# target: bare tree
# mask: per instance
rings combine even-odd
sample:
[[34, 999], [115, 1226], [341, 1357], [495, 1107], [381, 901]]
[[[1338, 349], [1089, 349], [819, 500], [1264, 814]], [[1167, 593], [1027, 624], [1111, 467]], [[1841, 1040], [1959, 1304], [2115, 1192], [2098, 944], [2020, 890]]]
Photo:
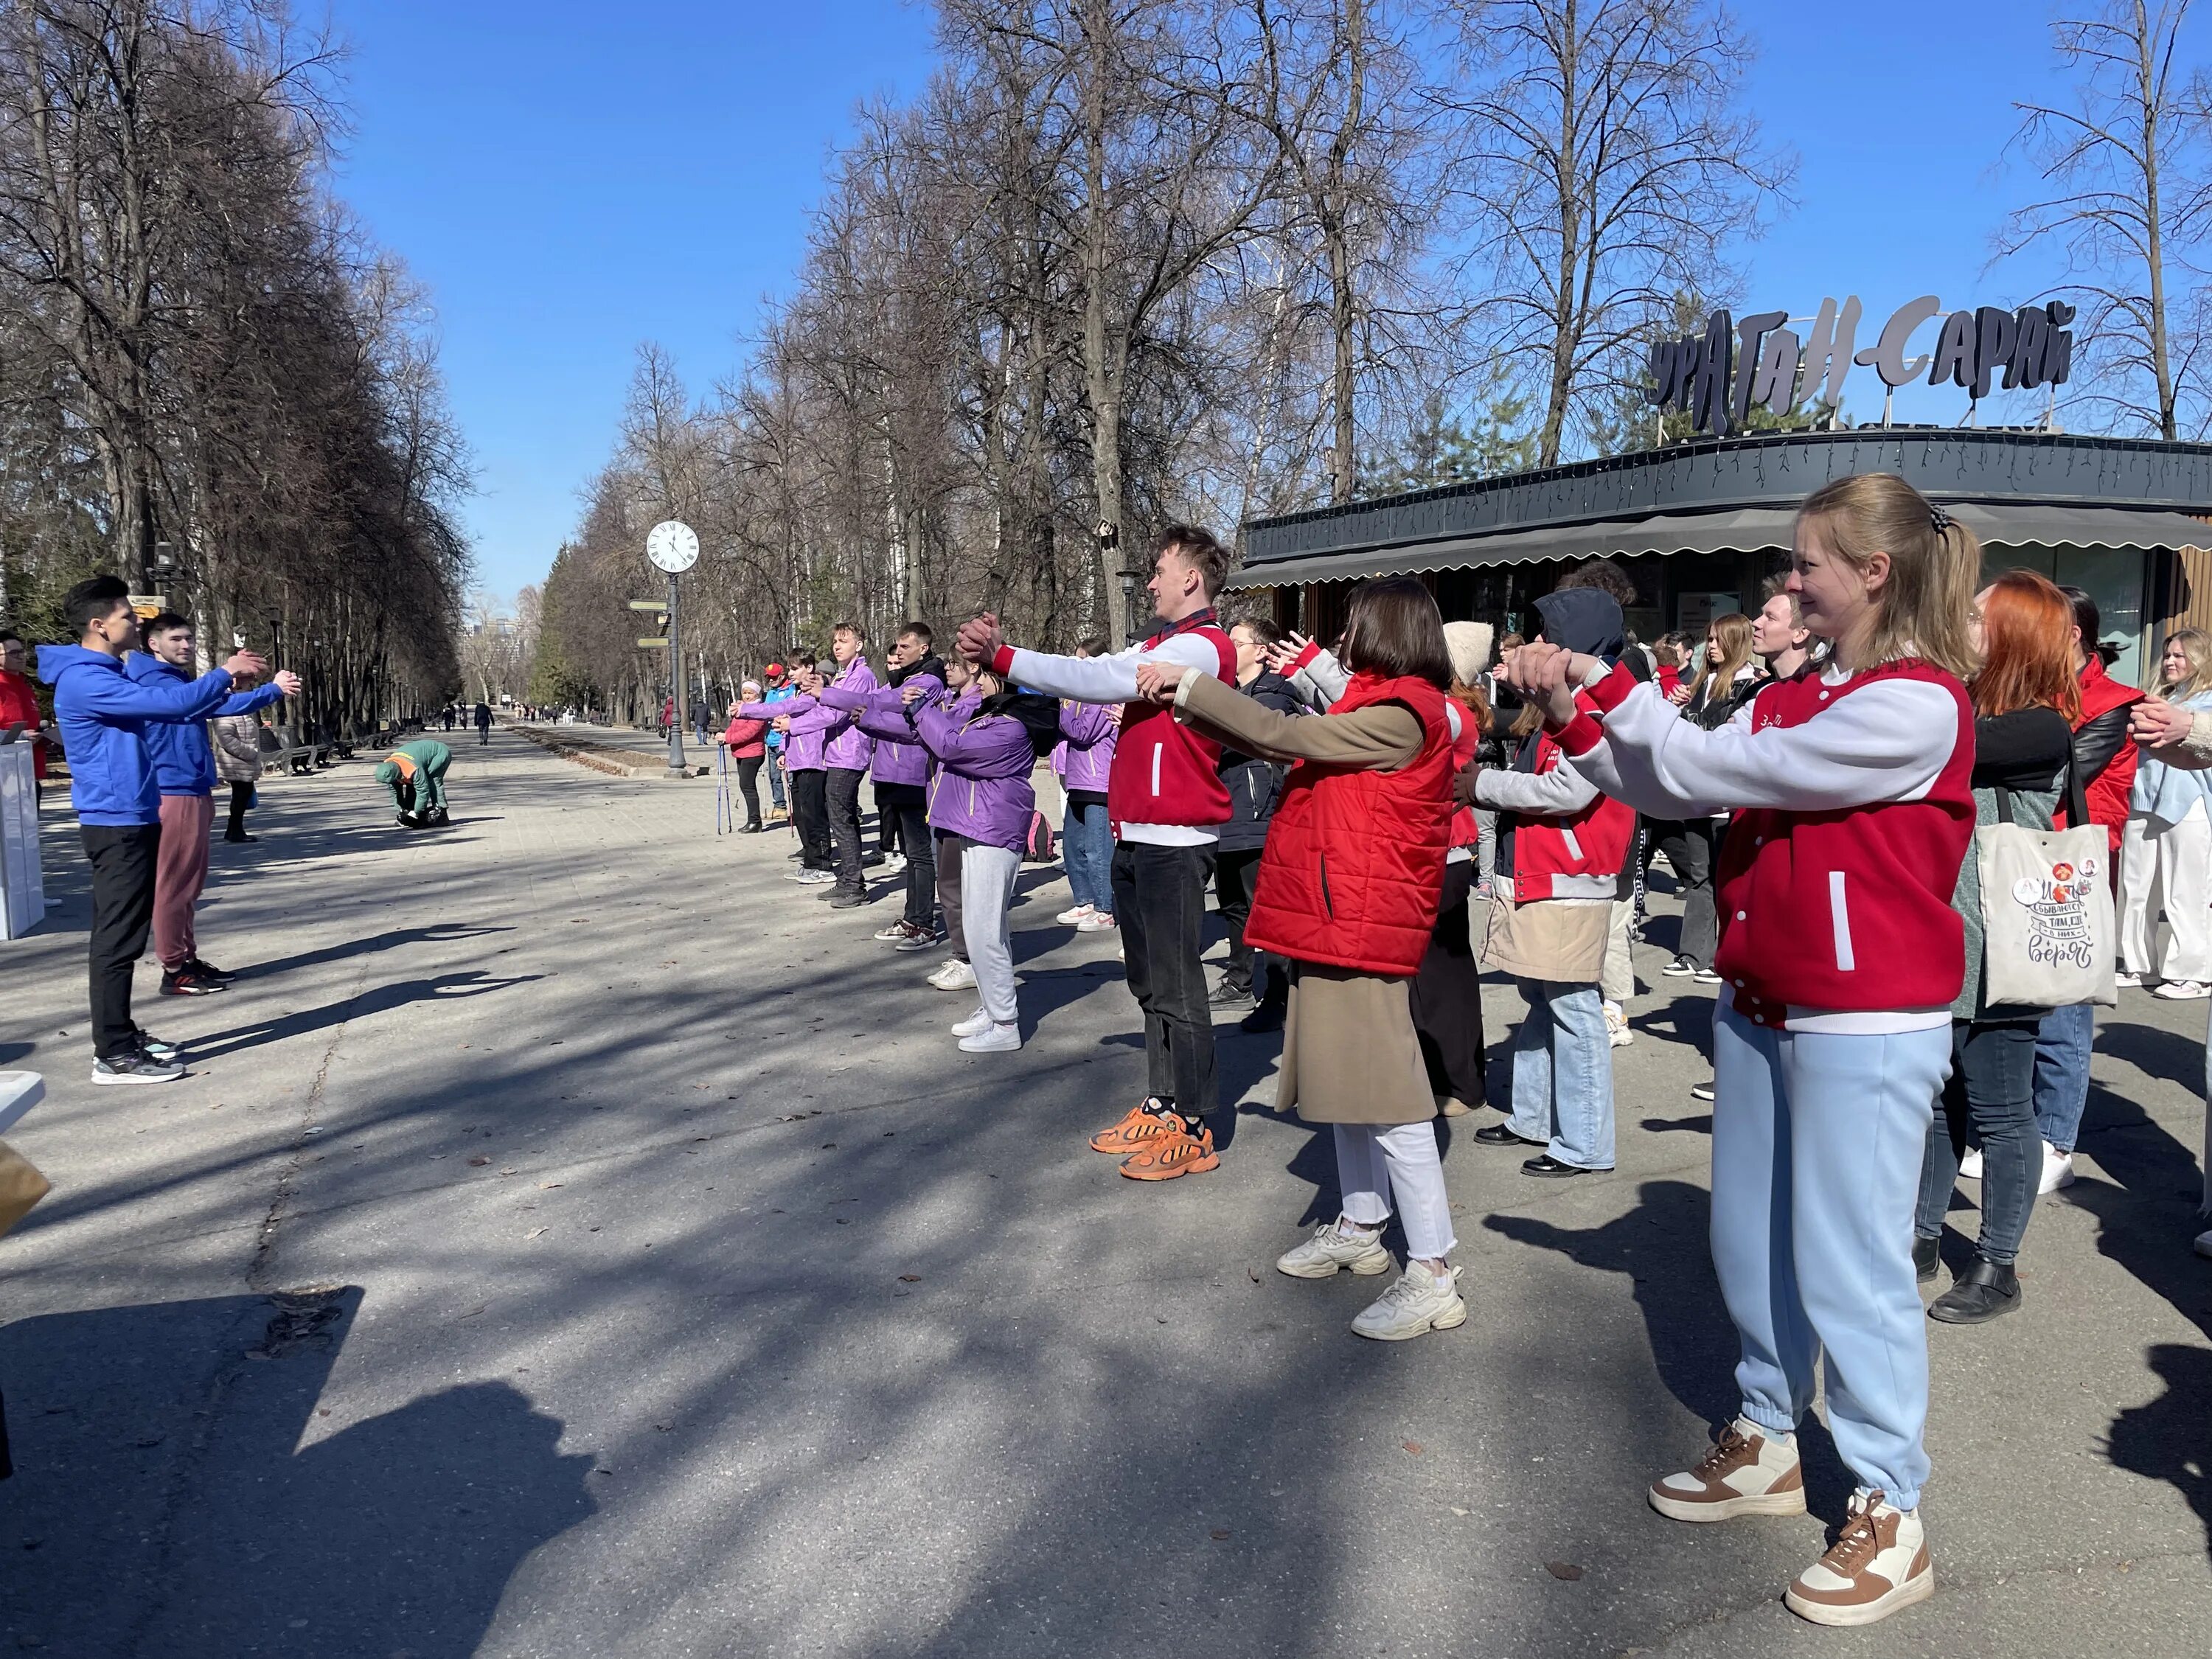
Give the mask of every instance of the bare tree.
[[1588, 428], [1608, 388], [1633, 375], [1633, 344], [1682, 289], [1713, 290], [1732, 248], [1786, 199], [1795, 162], [1764, 144], [1757, 122], [1740, 107], [1742, 79], [1753, 50], [1730, 12], [1717, 0], [1497, 0], [1462, 9], [1462, 77], [1434, 94], [1455, 128], [1454, 184], [1471, 229], [1468, 271], [1489, 295], [1478, 313], [1502, 361], [1520, 369], [1540, 408], [1538, 465], [1556, 465], [1571, 428]]
[[2206, 385], [2203, 271], [2191, 258], [2212, 231], [2212, 85], [2203, 69], [2187, 73], [2178, 59], [2192, 0], [2106, 0], [2051, 23], [2056, 55], [2072, 83], [2063, 103], [2018, 102], [2022, 121], [2013, 143], [2051, 192], [2023, 209], [1995, 239], [2000, 258], [2051, 243], [2063, 255], [2063, 275], [2050, 291], [2077, 300], [2090, 386], [2084, 399], [2169, 441], [2203, 434], [2212, 420], [2212, 389]]

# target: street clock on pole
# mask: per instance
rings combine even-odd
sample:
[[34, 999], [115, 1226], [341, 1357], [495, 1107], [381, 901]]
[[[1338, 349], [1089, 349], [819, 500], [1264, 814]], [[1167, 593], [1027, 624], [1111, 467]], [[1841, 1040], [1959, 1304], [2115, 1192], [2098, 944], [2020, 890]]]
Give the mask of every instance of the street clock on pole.
[[652, 565], [672, 575], [689, 570], [697, 561], [700, 543], [695, 532], [684, 522], [672, 520], [657, 524], [649, 532], [647, 542], [647, 557]]

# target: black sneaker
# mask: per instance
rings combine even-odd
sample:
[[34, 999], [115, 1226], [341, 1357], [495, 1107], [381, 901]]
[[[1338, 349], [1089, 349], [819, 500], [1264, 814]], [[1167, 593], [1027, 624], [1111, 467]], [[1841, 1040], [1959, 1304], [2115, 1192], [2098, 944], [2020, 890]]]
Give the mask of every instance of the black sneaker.
[[198, 973], [189, 964], [175, 971], [164, 970], [159, 991], [163, 995], [196, 995], [216, 994], [229, 988], [226, 982]]
[[1696, 964], [1685, 956], [1678, 954], [1661, 969], [1662, 975], [1671, 977], [1686, 977], [1693, 975], [1697, 970]]
[[1502, 1121], [1486, 1126], [1474, 1131], [1472, 1138], [1481, 1145], [1498, 1146], [1545, 1146], [1548, 1143], [1520, 1136], [1511, 1128], [1509, 1121]]
[[1546, 1178], [1565, 1178], [1595, 1172], [1582, 1166], [1576, 1166], [1558, 1159], [1547, 1153], [1524, 1162], [1521, 1168], [1525, 1175]]
[[1209, 997], [1210, 1005], [1217, 1007], [1245, 1006], [1252, 1001], [1251, 993], [1248, 988], [1238, 986], [1224, 979], [1217, 986]]
[[1969, 1268], [1955, 1279], [1953, 1285], [1929, 1306], [1929, 1317], [1942, 1322], [1972, 1325], [1984, 1322], [2015, 1310], [2021, 1304], [2021, 1292], [2013, 1265], [1994, 1263], [1978, 1255]]
[[142, 1029], [135, 1030], [131, 1040], [131, 1046], [161, 1060], [173, 1059], [182, 1052], [180, 1047], [154, 1037]]
[[194, 956], [188, 959], [185, 967], [200, 975], [211, 979], [227, 981], [235, 978], [234, 972], [222, 969]]
[[172, 1059], [159, 1059], [142, 1049], [130, 1049], [104, 1059], [96, 1059], [91, 1079], [94, 1084], [107, 1085], [165, 1083], [184, 1076], [185, 1068]]
[[834, 889], [825, 898], [831, 908], [843, 909], [860, 907], [868, 902], [867, 894], [863, 890]]

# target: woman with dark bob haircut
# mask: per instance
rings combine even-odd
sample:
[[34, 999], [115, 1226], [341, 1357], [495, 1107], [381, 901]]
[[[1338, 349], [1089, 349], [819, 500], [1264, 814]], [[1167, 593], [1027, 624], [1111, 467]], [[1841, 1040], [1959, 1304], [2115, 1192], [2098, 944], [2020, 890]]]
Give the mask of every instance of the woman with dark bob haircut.
[[1409, 988], [1435, 927], [1450, 836], [1455, 736], [1464, 715], [1447, 698], [1452, 668], [1438, 611], [1419, 581], [1401, 578], [1368, 582], [1352, 596], [1340, 654], [1350, 682], [1326, 715], [1287, 716], [1173, 662], [1139, 667], [1139, 691], [1207, 736], [1245, 753], [1291, 765], [1266, 845], [1245, 939], [1288, 960], [1291, 982], [1277, 1104], [1335, 1130], [1342, 1212], [1278, 1261], [1282, 1273], [1303, 1278], [1382, 1273], [1395, 1264], [1379, 1237], [1395, 1201], [1409, 1253], [1403, 1276], [1352, 1322], [1357, 1334], [1400, 1340], [1463, 1323], [1468, 1315], [1447, 1256], [1455, 1243], [1432, 1121], [1437, 1109], [1410, 1010]]

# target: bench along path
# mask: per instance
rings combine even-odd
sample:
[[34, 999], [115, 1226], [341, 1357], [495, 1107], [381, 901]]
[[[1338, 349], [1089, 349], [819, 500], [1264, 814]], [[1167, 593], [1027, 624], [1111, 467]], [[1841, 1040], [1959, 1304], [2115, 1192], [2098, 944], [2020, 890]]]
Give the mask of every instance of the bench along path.
[[[1732, 1349], [1704, 1250], [1708, 1109], [1689, 1098], [1710, 999], [1660, 979], [1619, 1062], [1622, 1169], [1607, 1177], [1537, 1184], [1460, 1133], [1447, 1158], [1474, 1318], [1460, 1331], [1395, 1347], [1360, 1343], [1345, 1328], [1377, 1281], [1292, 1282], [1269, 1263], [1333, 1202], [1328, 1142], [1267, 1109], [1273, 1046], [1223, 1028], [1223, 1078], [1247, 1102], [1219, 1174], [1140, 1188], [1081, 1146], [1140, 1085], [1140, 1060], [1110, 939], [1054, 927], [1064, 885], [1033, 873], [1015, 919], [1029, 1044], [1018, 1056], [961, 1056], [944, 1030], [969, 1005], [920, 982], [929, 964], [866, 939], [890, 907], [836, 914], [784, 879], [787, 835], [714, 840], [712, 783], [613, 780], [554, 758], [507, 733], [455, 746], [450, 830], [398, 832], [366, 763], [268, 784], [253, 848], [218, 847], [202, 946], [242, 977], [225, 996], [144, 1005], [149, 1026], [192, 1045], [196, 1075], [161, 1089], [93, 1090], [85, 1079], [82, 859], [50, 806], [55, 918], [0, 954], [0, 1067], [44, 1071], [50, 1097], [13, 1134], [56, 1192], [0, 1249], [0, 1364], [21, 1473], [0, 1492], [0, 1644], [82, 1656], [1082, 1655], [2172, 1655], [2212, 1642], [2205, 1424], [2212, 1419], [2212, 1267], [2188, 1255], [2203, 1011], [2131, 994], [2102, 1033], [2083, 1178], [2030, 1229], [2024, 1312], [1980, 1331], [1934, 1328], [1936, 1599], [1862, 1639], [1800, 1626], [1778, 1595], [1822, 1541], [1819, 1519], [1684, 1528], [1644, 1508], [1644, 1481], [1690, 1457], [1731, 1403]], [[1838, 1515], [1843, 1477], [1815, 1436], [1814, 1507]], [[1501, 988], [1487, 1008], [1493, 1041], [1518, 1010]]]

